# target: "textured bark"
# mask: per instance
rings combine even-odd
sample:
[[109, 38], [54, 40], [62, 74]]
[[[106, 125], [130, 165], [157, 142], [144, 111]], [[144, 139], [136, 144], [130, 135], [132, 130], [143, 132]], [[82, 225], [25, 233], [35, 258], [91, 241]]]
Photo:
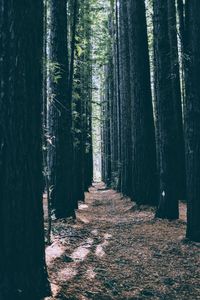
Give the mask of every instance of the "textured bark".
[[121, 192], [121, 129], [120, 131], [121, 126], [120, 113], [121, 113], [120, 106], [121, 108], [120, 101], [121, 103], [120, 83], [120, 68], [119, 49], [119, 16], [118, 1], [116, 1], [115, 12], [116, 31], [116, 35], [115, 54], [115, 79], [116, 99], [116, 104], [117, 124], [117, 128], [116, 126], [117, 134], [117, 154], [116, 154], [118, 158], [117, 161], [118, 167], [118, 171], [117, 176], [118, 174], [117, 186], [117, 190]]
[[92, 109], [91, 105], [92, 97], [92, 85], [91, 48], [91, 25], [88, 19], [88, 13], [90, 6], [88, 1], [82, 1], [80, 6], [78, 18], [77, 30], [77, 34], [81, 43], [82, 48], [82, 40], [85, 39], [85, 48], [81, 55], [76, 52], [75, 75], [76, 82], [75, 87], [75, 94], [79, 97], [73, 99], [73, 107], [76, 112], [74, 119], [73, 117], [74, 140], [74, 190], [77, 198], [77, 200], [84, 199], [84, 191], [86, 191], [91, 184], [93, 179], [93, 166], [92, 143]]
[[[118, 176], [118, 169], [117, 158], [118, 160], [117, 153], [117, 121], [116, 98], [115, 94], [114, 83], [114, 73], [113, 56], [111, 56], [109, 62], [109, 75], [108, 73], [109, 79], [109, 97], [110, 117], [110, 150], [111, 170], [111, 186], [116, 189], [117, 187], [116, 176]], [[111, 53], [111, 55], [113, 54], [113, 49], [110, 49]], [[111, 38], [112, 36], [112, 31], [111, 33]]]
[[[83, 200], [84, 198], [84, 194], [83, 171], [83, 157], [82, 152], [83, 147], [82, 142], [82, 136], [83, 132], [82, 127], [82, 107], [83, 103], [82, 98], [83, 100], [82, 91], [82, 63], [83, 55], [79, 56], [75, 48], [75, 60], [74, 79], [76, 83], [74, 86], [74, 91], [77, 97], [72, 97], [74, 110], [76, 114], [73, 118], [73, 135], [74, 157], [74, 167], [73, 171], [74, 175], [74, 194], [76, 201]], [[83, 32], [83, 28], [84, 6], [80, 5], [78, 12], [77, 19], [77, 23], [76, 28], [77, 26], [76, 35], [81, 39]]]
[[131, 97], [132, 121], [131, 123], [132, 131], [132, 199], [139, 204], [156, 204], [157, 200], [158, 184], [156, 171], [156, 155], [155, 132], [153, 117], [152, 99], [150, 81], [150, 71], [148, 47], [147, 36], [147, 28], [145, 12], [145, 4], [143, 0], [128, 0], [128, 20], [129, 27], [128, 31], [129, 35], [130, 63]]
[[105, 182], [107, 186], [110, 186], [111, 182], [111, 172], [110, 151], [110, 117], [109, 106], [108, 79], [109, 81], [108, 74], [108, 65], [104, 66], [105, 80], [104, 86], [104, 90], [103, 94], [101, 98], [102, 105], [102, 109], [101, 113], [102, 113], [101, 117], [102, 121], [102, 171], [103, 175], [102, 178], [104, 182]]
[[186, 82], [187, 80], [186, 99], [186, 117], [185, 122], [186, 144], [186, 157], [187, 191], [188, 212], [187, 215], [187, 237], [192, 240], [200, 242], [200, 217], [199, 219], [200, 211], [200, 166], [200, 86], [199, 82], [200, 66], [200, 55], [199, 51], [200, 37], [200, 20], [199, 16], [200, 8], [200, 2], [197, 0], [187, 1], [186, 20], [188, 25], [187, 30], [187, 54], [189, 58], [187, 65]]
[[186, 195], [185, 166], [184, 140], [183, 133], [182, 107], [181, 91], [180, 82], [179, 64], [178, 49], [177, 32], [176, 11], [175, 0], [168, 0], [168, 30], [170, 46], [171, 71], [170, 76], [172, 88], [172, 93], [174, 105], [175, 122], [175, 126], [174, 130], [176, 131], [176, 158], [177, 158], [176, 162], [177, 170], [176, 168], [177, 180], [177, 195], [179, 200], [184, 200]]
[[82, 162], [80, 156], [80, 144], [81, 134], [80, 136], [81, 128], [81, 104], [80, 99], [73, 99], [73, 92], [80, 94], [80, 88], [75, 86], [74, 81], [80, 80], [80, 75], [77, 71], [78, 68], [75, 69], [75, 63], [78, 64], [76, 55], [76, 44], [77, 46], [76, 36], [78, 33], [77, 27], [79, 22], [80, 16], [79, 17], [80, 4], [78, 0], [73, 0], [69, 7], [70, 11], [71, 27], [71, 48], [70, 46], [71, 54], [70, 59], [69, 82], [69, 96], [72, 103], [73, 110], [72, 115], [73, 117], [73, 112], [76, 112], [78, 115], [78, 117], [72, 119], [73, 131], [73, 196], [76, 210], [78, 207], [78, 201], [83, 200], [84, 198], [84, 193], [81, 174], [80, 169], [81, 171]]
[[179, 215], [178, 210], [177, 179], [176, 172], [177, 168], [176, 161], [176, 142], [175, 119], [173, 97], [173, 93], [170, 75], [171, 74], [170, 43], [168, 35], [168, 10], [167, 1], [153, 0], [154, 12], [154, 38], [155, 82], [156, 113], [156, 139], [157, 145], [158, 167], [160, 181], [159, 192], [159, 205], [157, 211], [156, 216], [161, 218], [176, 219]]
[[[74, 92], [78, 95], [78, 99], [73, 99], [73, 103], [77, 116], [73, 118], [73, 126], [74, 130], [73, 134], [74, 152], [74, 196], [76, 200], [76, 201], [83, 200], [84, 198], [84, 194], [83, 179], [82, 175], [83, 171], [82, 148], [82, 116], [81, 112], [82, 110], [82, 106], [81, 89], [80, 84], [76, 84]], [[77, 82], [80, 82], [81, 78], [80, 75], [81, 69], [80, 64], [81, 66], [80, 61], [77, 61], [77, 64], [74, 77]]]
[[68, 84], [69, 89], [69, 93], [70, 101], [72, 101], [73, 84], [74, 72], [74, 67], [75, 53], [76, 39], [75, 41], [76, 36], [76, 32], [78, 17], [78, 13], [79, 5], [78, 0], [74, 0], [73, 5], [73, 14], [72, 12], [73, 18], [73, 22], [71, 30], [72, 34], [71, 41], [71, 55], [70, 62], [69, 79], [69, 86]]
[[[51, 75], [51, 92], [50, 115], [53, 131], [49, 128], [51, 136], [55, 136], [55, 141], [54, 146], [55, 150], [54, 162], [53, 166], [54, 170], [52, 188], [53, 188], [52, 199], [53, 206], [55, 209], [56, 218], [61, 218], [70, 216], [74, 216], [74, 212], [75, 202], [73, 198], [73, 188], [72, 190], [73, 182], [73, 158], [72, 135], [71, 131], [72, 127], [72, 112], [70, 95], [68, 87], [68, 82], [69, 76], [68, 67], [67, 34], [67, 21], [66, 0], [57, 1], [55, 0], [49, 0], [50, 10], [50, 16], [51, 20], [50, 29], [50, 46]], [[52, 167], [50, 164], [50, 170]]]
[[105, 98], [105, 111], [104, 115], [105, 121], [105, 145], [106, 165], [106, 182], [108, 186], [111, 186], [112, 169], [111, 152], [111, 148], [112, 144], [111, 139], [112, 138], [111, 133], [111, 116], [112, 102], [110, 86], [111, 84], [110, 70], [111, 66], [109, 63], [106, 67], [106, 80], [105, 91], [106, 89]]
[[120, 159], [119, 152], [119, 124], [118, 105], [119, 95], [118, 95], [117, 74], [117, 61], [116, 48], [116, 44], [114, 28], [114, 21], [112, 20], [113, 23], [112, 28], [112, 38], [113, 40], [111, 56], [112, 55], [111, 61], [112, 60], [111, 65], [112, 63], [112, 87], [113, 91], [112, 102], [112, 109], [111, 113], [112, 121], [111, 119], [112, 124], [112, 128], [111, 132], [112, 136], [112, 142], [111, 140], [112, 146], [111, 154], [112, 166], [112, 187], [116, 190], [118, 189], [120, 172], [119, 174], [119, 157]]
[[184, 122], [185, 104], [185, 63], [185, 8], [183, 2], [183, 0], [177, 0], [177, 6], [178, 24], [178, 31], [180, 42], [180, 51], [181, 69], [181, 92], [182, 96], [183, 114], [183, 120]]
[[84, 37], [87, 42], [86, 45], [85, 50], [83, 54], [83, 65], [81, 74], [82, 78], [82, 128], [83, 132], [82, 139], [83, 166], [83, 178], [84, 190], [87, 190], [91, 184], [93, 179], [93, 167], [92, 144], [92, 127], [91, 129], [92, 123], [92, 108], [91, 104], [92, 98], [92, 92], [91, 88], [92, 84], [91, 80], [92, 80], [91, 52], [91, 26], [88, 15], [88, 12], [90, 8], [90, 5], [88, 1], [85, 1], [84, 8], [83, 26], [84, 30]]
[[131, 112], [130, 108], [131, 104], [130, 95], [130, 76], [129, 53], [129, 41], [127, 31], [128, 33], [128, 28], [127, 17], [128, 19], [127, 10], [127, 1], [119, 1], [119, 22], [120, 26], [119, 29], [119, 50], [120, 72], [120, 101], [121, 135], [121, 191], [126, 195], [131, 196], [131, 187], [132, 181], [131, 177], [132, 175], [131, 168], [132, 164], [131, 147]]
[[41, 0], [16, 2], [9, 0], [0, 0], [0, 87], [1, 91], [0, 104], [0, 188], [1, 192], [0, 205], [1, 244], [0, 251], [0, 299], [27, 299], [38, 300], [49, 294], [49, 288], [45, 263], [42, 201], [43, 186], [42, 167], [42, 143], [41, 139], [42, 127], [41, 113], [42, 109], [42, 51], [43, 43], [42, 39], [43, 33], [43, 5]]
[[183, 0], [177, 0], [177, 10], [179, 21], [179, 28], [181, 43], [182, 45], [180, 46], [184, 47], [184, 41], [185, 25], [185, 11], [184, 7]]

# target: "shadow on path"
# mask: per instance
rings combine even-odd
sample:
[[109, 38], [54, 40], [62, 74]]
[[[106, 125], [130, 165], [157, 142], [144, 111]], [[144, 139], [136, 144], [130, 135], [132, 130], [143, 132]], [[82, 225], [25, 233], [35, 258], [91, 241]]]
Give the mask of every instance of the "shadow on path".
[[182, 220], [170, 222], [163, 220], [154, 220], [154, 208], [141, 207], [140, 210], [136, 209], [136, 205], [127, 198], [123, 198], [121, 194], [106, 188], [102, 182], [91, 187], [85, 195], [85, 201], [79, 204], [79, 208], [76, 213], [77, 217], [75, 224], [65, 221], [55, 221], [53, 225], [53, 244], [46, 249], [50, 280], [54, 297], [45, 299], [90, 300], [88, 299], [99, 300], [168, 299], [188, 299], [200, 299], [199, 280], [200, 276], [199, 269], [200, 252], [197, 243], [184, 243], [183, 238], [185, 231], [185, 204], [180, 205]]

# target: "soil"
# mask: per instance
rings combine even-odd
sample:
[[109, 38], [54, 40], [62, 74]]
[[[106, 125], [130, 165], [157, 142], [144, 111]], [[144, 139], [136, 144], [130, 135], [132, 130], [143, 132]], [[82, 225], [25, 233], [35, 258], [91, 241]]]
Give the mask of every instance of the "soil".
[[193, 300], [200, 299], [200, 244], [191, 242], [184, 238], [186, 226], [186, 207], [185, 203], [180, 203], [180, 219], [176, 221], [159, 220], [154, 218], [154, 209], [146, 206], [138, 207], [131, 200], [112, 190], [106, 188], [103, 183], [97, 183], [85, 194], [85, 201], [79, 203], [79, 208], [76, 213], [77, 220], [53, 220], [52, 244], [46, 248], [46, 255], [51, 286], [53, 294], [48, 300], [58, 299], [63, 300], [112, 300], [168, 299]]

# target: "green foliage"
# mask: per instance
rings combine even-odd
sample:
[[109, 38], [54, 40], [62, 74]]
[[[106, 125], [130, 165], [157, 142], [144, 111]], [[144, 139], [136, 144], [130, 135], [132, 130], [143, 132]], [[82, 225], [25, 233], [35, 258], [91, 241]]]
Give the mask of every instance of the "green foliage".
[[50, 61], [47, 61], [47, 67], [49, 71], [49, 75], [50, 74], [53, 81], [53, 82], [57, 84], [58, 82], [62, 77], [62, 69], [59, 63]]

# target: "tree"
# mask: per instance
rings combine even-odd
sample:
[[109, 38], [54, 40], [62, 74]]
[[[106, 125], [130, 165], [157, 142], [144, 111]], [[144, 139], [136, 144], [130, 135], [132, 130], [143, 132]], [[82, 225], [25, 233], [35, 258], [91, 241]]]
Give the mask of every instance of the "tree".
[[152, 98], [151, 94], [150, 77], [150, 70], [147, 35], [147, 28], [145, 12], [145, 5], [144, 1], [128, 0], [128, 20], [125, 21], [128, 22], [129, 43], [130, 55], [130, 74], [131, 96], [131, 110], [132, 148], [132, 198], [139, 204], [156, 204], [157, 200], [158, 182], [156, 166], [156, 155], [155, 132], [153, 116]]
[[48, 128], [51, 141], [50, 148], [48, 152], [49, 156], [49, 169], [52, 176], [51, 185], [53, 190], [52, 195], [52, 203], [55, 210], [56, 217], [59, 218], [74, 216], [74, 212], [75, 202], [73, 198], [73, 191], [72, 187], [73, 183], [73, 162], [72, 131], [72, 108], [69, 87], [69, 66], [67, 32], [67, 5], [66, 0], [57, 1], [55, 0], [49, 0], [50, 14], [50, 41], [49, 45], [50, 57], [50, 81], [51, 95], [49, 103], [49, 117], [48, 115], [49, 124]]
[[112, 186], [112, 162], [111, 153], [112, 143], [111, 122], [112, 116], [111, 114], [113, 101], [112, 94], [113, 90], [111, 89], [112, 75], [112, 67], [111, 62], [107, 62], [109, 63], [105, 66], [105, 78], [104, 87], [105, 91], [102, 99], [102, 131], [103, 145], [102, 149], [103, 157], [103, 179], [109, 187]]
[[89, 13], [88, 15], [88, 11], [90, 11], [90, 1], [83, 1], [83, 23], [84, 21], [83, 30], [84, 28], [83, 36], [85, 43], [84, 47], [83, 56], [81, 78], [82, 84], [81, 82], [82, 88], [82, 105], [81, 109], [82, 119], [82, 149], [83, 171], [83, 177], [84, 191], [88, 189], [92, 182], [93, 176], [93, 167], [92, 144], [92, 109], [91, 105], [92, 99], [92, 72], [91, 55], [92, 51], [91, 38], [91, 18]]
[[92, 77], [91, 54], [91, 30], [90, 7], [90, 1], [86, 0], [81, 2], [79, 8], [78, 21], [77, 25], [75, 55], [74, 89], [73, 92], [73, 128], [74, 150], [74, 189], [77, 200], [84, 199], [84, 193], [92, 183], [93, 175], [92, 137], [92, 113], [91, 109], [92, 97]]
[[1, 87], [0, 106], [0, 128], [1, 132], [0, 139], [0, 187], [1, 191], [0, 204], [1, 243], [0, 252], [0, 299], [26, 299], [39, 300], [49, 294], [49, 287], [45, 262], [43, 226], [42, 196], [43, 190], [42, 167], [42, 143], [41, 139], [42, 127], [41, 117], [42, 105], [42, 51], [43, 43], [42, 39], [43, 33], [43, 0], [20, 2], [0, 0], [0, 83]]
[[115, 89], [116, 101], [116, 117], [117, 119], [115, 129], [115, 133], [116, 139], [115, 137], [116, 148], [117, 168], [116, 175], [118, 176], [117, 181], [117, 190], [120, 191], [121, 183], [121, 175], [120, 177], [121, 169], [121, 132], [120, 127], [121, 129], [120, 112], [120, 103], [121, 99], [120, 82], [120, 69], [119, 48], [119, 14], [118, 1], [116, 0], [115, 7], [115, 13], [116, 31], [114, 41], [114, 75], [115, 81], [114, 79], [115, 86], [114, 84]]
[[[185, 70], [186, 72], [185, 67], [185, 6], [183, 2], [183, 0], [177, 0], [177, 7], [178, 25], [178, 31], [180, 42], [180, 59], [181, 65], [180, 63], [181, 71], [181, 92], [182, 96], [183, 112], [184, 113], [185, 113]], [[183, 115], [184, 118], [184, 114], [183, 113]]]
[[200, 111], [200, 87], [199, 83], [200, 61], [199, 49], [200, 37], [200, 21], [199, 17], [200, 7], [200, 2], [197, 0], [187, 1], [186, 17], [187, 27], [187, 32], [186, 36], [187, 42], [186, 53], [189, 58], [187, 61], [186, 86], [186, 105], [185, 124], [186, 146], [186, 155], [187, 201], [188, 205], [187, 222], [187, 237], [194, 241], [200, 242], [200, 220], [199, 216], [200, 212], [200, 187], [199, 183], [200, 179]]
[[[111, 1], [106, 9], [106, 21], [102, 22], [103, 28], [99, 30], [106, 32], [107, 39], [104, 35], [102, 40], [107, 40], [103, 50], [101, 41], [98, 51], [105, 53], [106, 58], [100, 60], [103, 65], [103, 74], [101, 77], [101, 108], [102, 112], [101, 116], [102, 122], [102, 169], [103, 179], [106, 183], [109, 186], [120, 191], [124, 188], [124, 193], [128, 194], [127, 188], [130, 188], [127, 183], [125, 177], [127, 175], [127, 171], [131, 169], [131, 166], [125, 157], [128, 153], [128, 149], [132, 146], [128, 142], [122, 146], [121, 141], [121, 135], [124, 131], [123, 139], [127, 141], [127, 130], [125, 130], [125, 126], [128, 122], [125, 117], [125, 113], [123, 116], [120, 112], [122, 104], [121, 97], [120, 97], [122, 85], [127, 83], [123, 81], [122, 70], [119, 65], [125, 57], [123, 52], [123, 59], [122, 56], [122, 49], [120, 47], [119, 30], [119, 11], [118, 2]], [[123, 128], [119, 125], [123, 123], [124, 124]], [[123, 152], [123, 163], [121, 153], [122, 153]], [[121, 12], [122, 14], [122, 6], [120, 6]], [[128, 98], [124, 97], [125, 102]], [[122, 31], [120, 37], [122, 40]], [[124, 91], [128, 96], [126, 89]], [[123, 146], [123, 150], [122, 152], [120, 151]], [[126, 46], [122, 48], [126, 50]], [[127, 72], [127, 79], [129, 75]], [[125, 109], [125, 103], [124, 104], [123, 103]]]
[[168, 21], [168, 5], [167, 1], [153, 0], [154, 16], [153, 15], [154, 30], [154, 46], [155, 94], [156, 124], [156, 133], [157, 153], [159, 177], [159, 205], [157, 211], [156, 216], [162, 218], [174, 219], [178, 218], [179, 213], [178, 208], [177, 178], [176, 149], [176, 139], [177, 137], [176, 132], [175, 117], [171, 76], [170, 42], [168, 32], [169, 32]]
[[118, 33], [119, 29], [117, 0], [115, 4], [114, 0], [111, 4], [110, 23], [110, 29], [111, 43], [109, 51], [110, 53], [110, 76], [111, 82], [110, 86], [112, 90], [111, 94], [112, 98], [110, 103], [111, 109], [111, 163], [112, 187], [119, 190], [120, 182], [120, 160], [119, 162], [120, 156], [120, 139], [119, 132], [120, 134], [119, 117], [119, 101], [120, 97], [119, 84], [118, 85], [119, 79], [119, 69], [118, 71], [119, 65], [119, 38]]
[[184, 141], [183, 130], [182, 107], [182, 102], [180, 80], [179, 60], [178, 51], [177, 30], [176, 9], [175, 0], [168, 0], [168, 31], [170, 46], [170, 54], [171, 68], [170, 75], [172, 90], [172, 97], [174, 105], [175, 127], [174, 129], [176, 133], [176, 152], [177, 150], [176, 156], [177, 160], [176, 163], [177, 167], [176, 171], [177, 177], [177, 195], [179, 200], [185, 199], [186, 189], [185, 162]]
[[119, 1], [119, 55], [120, 79], [119, 83], [120, 93], [120, 112], [121, 121], [120, 119], [121, 127], [121, 180], [121, 191], [126, 195], [130, 196], [131, 192], [132, 178], [131, 180], [132, 172], [131, 168], [132, 166], [131, 139], [131, 113], [130, 106], [131, 108], [130, 89], [130, 67], [129, 60], [130, 56], [129, 49], [128, 28], [127, 17], [128, 19], [127, 10], [127, 1]]

